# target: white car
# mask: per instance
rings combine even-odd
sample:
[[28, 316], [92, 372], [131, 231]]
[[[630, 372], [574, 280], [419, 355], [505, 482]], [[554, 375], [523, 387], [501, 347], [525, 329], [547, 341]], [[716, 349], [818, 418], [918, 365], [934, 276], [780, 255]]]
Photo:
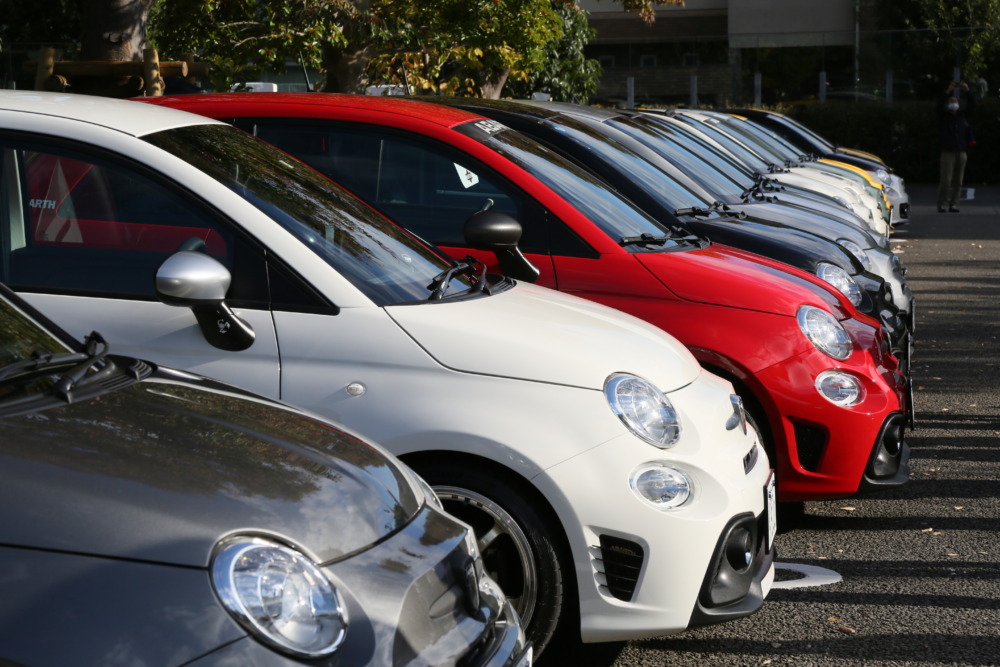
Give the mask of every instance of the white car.
[[[454, 514], [474, 527], [487, 569], [512, 600], [539, 652], [559, 628], [568, 641], [607, 641], [673, 633], [688, 627], [746, 616], [760, 607], [773, 579], [773, 481], [769, 463], [729, 383], [702, 370], [687, 349], [659, 328], [591, 302], [486, 273], [476, 261], [452, 263], [304, 165], [232, 126], [172, 110], [101, 98], [22, 92], [0, 92], [0, 164], [3, 176], [0, 221], [3, 281], [77, 335], [99, 329], [118, 351], [212, 376], [323, 414], [378, 441], [424, 476]], [[518, 230], [485, 215], [471, 219], [500, 251], [513, 246]]]

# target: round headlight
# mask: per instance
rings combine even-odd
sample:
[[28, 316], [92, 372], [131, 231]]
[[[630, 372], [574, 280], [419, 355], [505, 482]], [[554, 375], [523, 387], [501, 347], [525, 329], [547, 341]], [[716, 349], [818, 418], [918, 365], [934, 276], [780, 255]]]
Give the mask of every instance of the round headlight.
[[853, 277], [840, 267], [829, 263], [820, 263], [816, 272], [818, 277], [831, 285], [846, 296], [854, 306], [859, 306], [862, 300], [861, 289]]
[[347, 620], [336, 589], [319, 567], [298, 551], [263, 538], [244, 536], [226, 540], [217, 548], [212, 565], [212, 583], [222, 604], [248, 632], [268, 645], [294, 657], [315, 658], [327, 656], [335, 652], [346, 636]]
[[797, 320], [802, 332], [816, 348], [835, 359], [844, 360], [849, 357], [852, 349], [852, 342], [846, 331], [833, 315], [827, 311], [813, 306], [802, 305], [797, 312]]
[[612, 410], [632, 433], [649, 443], [662, 448], [670, 447], [677, 442], [680, 436], [681, 428], [676, 412], [668, 398], [657, 388], [647, 381], [636, 376], [625, 374], [616, 374], [609, 377], [606, 381], [604, 389], [606, 397]]
[[856, 243], [847, 239], [839, 239], [836, 243], [856, 257], [866, 271], [871, 271], [871, 260], [867, 252]]
[[637, 496], [646, 503], [658, 509], [675, 509], [681, 507], [692, 497], [694, 490], [692, 481], [688, 474], [678, 468], [661, 463], [651, 462], [639, 467], [630, 477], [630, 486]]
[[890, 184], [891, 180], [890, 176], [887, 170], [882, 168], [878, 168], [874, 171], [876, 176], [882, 183], [887, 185]]
[[815, 386], [821, 395], [834, 404], [844, 407], [856, 404], [864, 398], [863, 389], [857, 378], [844, 372], [830, 370], [822, 373], [816, 379]]

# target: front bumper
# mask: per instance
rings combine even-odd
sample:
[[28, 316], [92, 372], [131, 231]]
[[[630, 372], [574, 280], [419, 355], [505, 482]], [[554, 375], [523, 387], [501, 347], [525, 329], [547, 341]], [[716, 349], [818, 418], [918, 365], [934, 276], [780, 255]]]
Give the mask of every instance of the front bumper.
[[[718, 564], [719, 541], [736, 518], [767, 523], [765, 488], [771, 471], [769, 463], [752, 430], [745, 434], [740, 427], [725, 429], [733, 414], [729, 383], [705, 372], [693, 383], [668, 395], [682, 421], [682, 437], [673, 448], [662, 450], [642, 442], [632, 435], [623, 435], [549, 469], [533, 481], [559, 513], [573, 552], [580, 599], [581, 635], [584, 642], [617, 641], [677, 633], [704, 619], [696, 612], [704, 584]], [[641, 501], [629, 486], [629, 477], [640, 465], [656, 461], [683, 469], [693, 480], [695, 496], [676, 510], [659, 510]], [[773, 550], [757, 548], [747, 566], [752, 575], [733, 590], [717, 616], [720, 621], [745, 616], [759, 609], [773, 579]]]
[[[879, 488], [898, 486], [906, 481], [905, 475], [874, 475], [870, 469], [875, 450], [886, 443], [886, 433], [898, 434], [901, 450], [906, 450], [902, 435], [909, 404], [907, 380], [898, 369], [896, 359], [889, 354], [881, 331], [855, 320], [843, 321], [855, 343], [855, 350], [847, 361], [841, 362], [831, 359], [817, 350], [794, 357], [764, 370], [754, 378], [769, 403], [764, 406], [768, 416], [775, 456], [774, 464], [778, 477], [778, 494], [781, 501], [823, 500], [854, 496], [873, 484], [862, 487], [865, 478], [874, 480]], [[825, 399], [812, 386], [818, 374], [831, 368], [854, 376], [863, 387], [864, 397], [857, 405], [842, 408]]]

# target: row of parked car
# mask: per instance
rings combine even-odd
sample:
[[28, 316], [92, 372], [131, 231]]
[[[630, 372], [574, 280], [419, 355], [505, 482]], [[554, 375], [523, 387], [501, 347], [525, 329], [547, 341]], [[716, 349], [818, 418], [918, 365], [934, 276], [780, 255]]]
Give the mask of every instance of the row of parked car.
[[[402, 664], [525, 665], [566, 643], [628, 640], [744, 617], [760, 609], [773, 581], [778, 508], [898, 486], [907, 480], [913, 299], [887, 237], [908, 215], [904, 184], [873, 156], [821, 152], [788, 143], [803, 130], [786, 119], [704, 111], [624, 112], [565, 105], [436, 98], [407, 99], [315, 94], [219, 94], [125, 100], [9, 91], [0, 95], [0, 291], [1, 555], [7, 566], [0, 658], [25, 664], [73, 662]], [[766, 124], [787, 123], [787, 139]]]

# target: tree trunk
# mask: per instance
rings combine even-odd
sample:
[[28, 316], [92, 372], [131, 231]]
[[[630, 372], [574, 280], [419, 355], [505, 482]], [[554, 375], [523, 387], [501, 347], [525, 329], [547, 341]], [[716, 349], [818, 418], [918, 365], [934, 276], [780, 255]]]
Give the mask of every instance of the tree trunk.
[[111, 60], [140, 61], [147, 44], [147, 35], [146, 30], [149, 11], [156, 0], [79, 0], [79, 6], [81, 25], [81, 60]]
[[363, 94], [365, 90], [365, 71], [372, 49], [366, 46], [359, 49], [330, 49], [324, 56], [324, 67], [326, 75], [322, 90], [324, 92], [337, 93], [352, 93]]
[[498, 71], [492, 71], [484, 74], [480, 81], [480, 85], [483, 91], [484, 98], [489, 99], [499, 99], [501, 95], [503, 88], [510, 73], [510, 69], [505, 69]]

